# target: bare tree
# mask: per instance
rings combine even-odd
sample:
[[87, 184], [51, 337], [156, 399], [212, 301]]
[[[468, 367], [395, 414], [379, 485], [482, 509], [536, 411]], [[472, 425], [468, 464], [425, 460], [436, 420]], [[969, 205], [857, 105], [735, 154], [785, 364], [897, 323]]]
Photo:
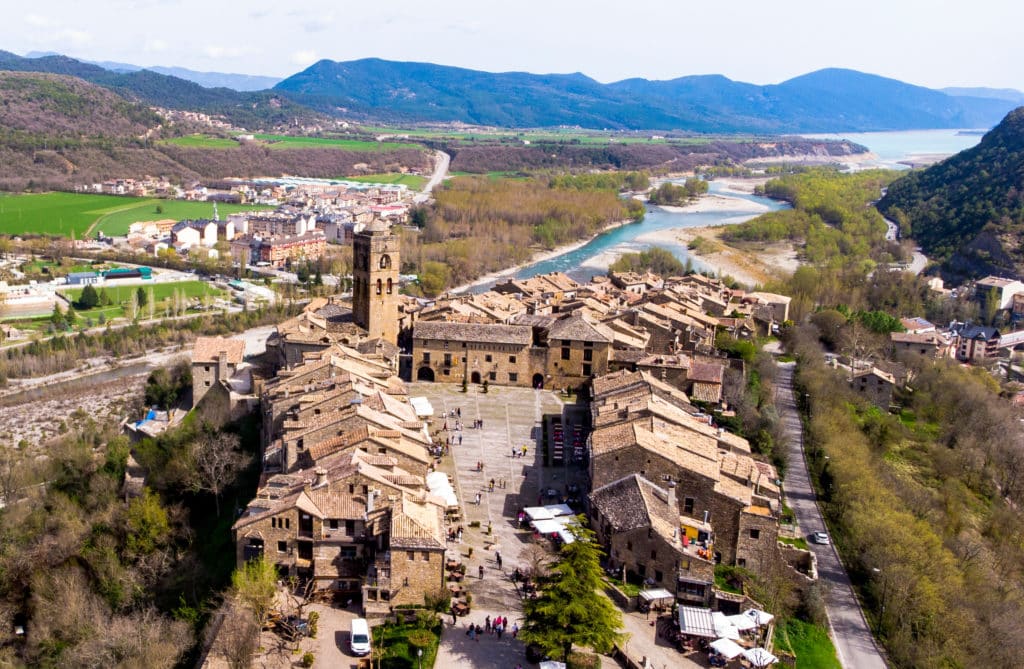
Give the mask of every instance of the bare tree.
[[189, 482], [193, 490], [208, 492], [214, 495], [216, 514], [220, 514], [219, 503], [221, 494], [234, 480], [240, 470], [244, 469], [252, 457], [239, 451], [239, 436], [221, 432], [216, 434], [202, 437], [193, 443], [191, 452], [193, 467], [189, 477]]
[[212, 653], [224, 658], [231, 669], [249, 669], [253, 663], [253, 657], [259, 645], [259, 639], [260, 629], [254, 617], [247, 611], [231, 603], [226, 603], [222, 609], [223, 620], [220, 627], [216, 629], [216, 637], [212, 642]]

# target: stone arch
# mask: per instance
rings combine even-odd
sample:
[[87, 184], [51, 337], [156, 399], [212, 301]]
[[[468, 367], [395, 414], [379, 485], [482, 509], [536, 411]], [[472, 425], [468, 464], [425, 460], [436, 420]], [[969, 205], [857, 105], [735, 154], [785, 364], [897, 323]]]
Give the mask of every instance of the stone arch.
[[379, 269], [389, 269], [391, 266], [391, 260], [389, 255], [385, 254], [380, 256], [379, 263]]
[[382, 288], [383, 284], [381, 279], [379, 277], [376, 282], [376, 294], [381, 296], [382, 292]]
[[542, 389], [544, 386], [544, 376], [540, 373], [535, 373], [532, 378], [532, 387], [536, 389]]
[[392, 294], [393, 290], [393, 283], [391, 278], [387, 278], [386, 283], [386, 291], [388, 295]]
[[481, 383], [481, 377], [480, 372], [476, 371], [472, 371], [470, 379], [470, 383], [477, 384]]
[[425, 381], [432, 382], [435, 380], [434, 371], [429, 367], [420, 367], [417, 373], [417, 381]]

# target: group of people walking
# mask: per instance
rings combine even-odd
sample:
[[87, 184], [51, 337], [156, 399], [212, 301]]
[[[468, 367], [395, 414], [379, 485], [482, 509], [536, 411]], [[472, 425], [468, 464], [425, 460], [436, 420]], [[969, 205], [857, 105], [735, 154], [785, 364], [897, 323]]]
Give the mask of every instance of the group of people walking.
[[483, 634], [496, 635], [499, 640], [506, 631], [510, 632], [512, 638], [516, 638], [519, 631], [519, 627], [517, 623], [512, 623], [511, 629], [508, 627], [509, 623], [507, 616], [497, 616], [492, 620], [489, 614], [485, 619], [483, 628], [478, 624], [470, 623], [466, 633], [473, 640], [479, 641]]

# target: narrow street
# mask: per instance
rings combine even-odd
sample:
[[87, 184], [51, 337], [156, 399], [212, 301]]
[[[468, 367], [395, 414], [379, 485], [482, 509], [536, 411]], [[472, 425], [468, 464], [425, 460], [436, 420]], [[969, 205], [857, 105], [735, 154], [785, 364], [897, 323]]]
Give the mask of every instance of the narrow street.
[[[869, 628], [844, 567], [833, 545], [820, 545], [808, 542], [809, 548], [816, 556], [820, 581], [827, 586], [825, 596], [830, 625], [840, 663], [847, 669], [884, 669], [887, 665]], [[795, 363], [778, 363], [775, 402], [783, 423], [787, 440], [789, 466], [785, 481], [786, 503], [793, 509], [800, 528], [804, 535], [827, 530], [818, 506], [815, 492], [812, 487], [803, 448], [802, 426], [793, 391], [793, 378]]]

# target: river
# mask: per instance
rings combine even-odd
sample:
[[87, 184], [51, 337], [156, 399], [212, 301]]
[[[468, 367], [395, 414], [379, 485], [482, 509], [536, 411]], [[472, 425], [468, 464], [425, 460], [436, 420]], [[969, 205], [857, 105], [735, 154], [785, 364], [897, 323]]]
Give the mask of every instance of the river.
[[[512, 275], [516, 278], [525, 278], [556, 271], [565, 273], [578, 281], [587, 282], [592, 276], [605, 273], [610, 262], [623, 253], [644, 250], [655, 244], [670, 250], [684, 262], [690, 258], [697, 269], [707, 269], [696, 257], [691, 259], [685, 246], [647, 239], [651, 234], [673, 229], [731, 224], [742, 222], [756, 216], [743, 201], [755, 203], [760, 209], [773, 211], [789, 207], [785, 203], [729, 189], [723, 183], [714, 181], [709, 184], [709, 194], [731, 198], [737, 201], [737, 208], [698, 212], [669, 210], [648, 204], [645, 216], [639, 221], [610, 230], [596, 237], [585, 245], [555, 257], [524, 266]], [[474, 293], [484, 292], [500, 281], [508, 280], [504, 277], [474, 286], [469, 290]]]

